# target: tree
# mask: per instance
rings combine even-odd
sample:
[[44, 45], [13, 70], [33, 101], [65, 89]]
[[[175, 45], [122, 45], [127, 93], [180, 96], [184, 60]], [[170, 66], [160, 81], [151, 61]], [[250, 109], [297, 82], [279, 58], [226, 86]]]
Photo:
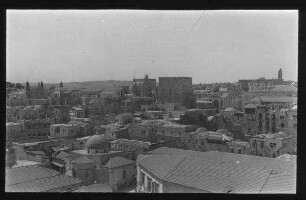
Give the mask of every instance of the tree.
[[12, 88], [13, 87], [13, 83], [9, 82], [6, 82], [6, 87], [8, 88]]
[[60, 87], [63, 87], [63, 84], [61, 80], [60, 85]]
[[29, 91], [30, 90], [30, 86], [28, 80], [26, 83], [26, 90]]
[[20, 83], [16, 83], [15, 88], [18, 89], [24, 89], [24, 85], [23, 87]]
[[41, 80], [41, 88], [44, 88], [43, 82]]

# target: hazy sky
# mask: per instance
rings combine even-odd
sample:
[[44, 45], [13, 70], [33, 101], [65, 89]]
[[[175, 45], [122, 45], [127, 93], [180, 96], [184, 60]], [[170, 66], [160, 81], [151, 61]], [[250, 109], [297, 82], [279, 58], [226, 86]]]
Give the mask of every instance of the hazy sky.
[[86, 11], [82, 10], [40, 10], [8, 10], [7, 15], [7, 81], [16, 82], [36, 82], [40, 81], [53, 83], [79, 81], [104, 80], [131, 80], [135, 77], [141, 79], [147, 72], [150, 78], [157, 78], [161, 76], [192, 76], [193, 83], [230, 82], [236, 82], [240, 79], [253, 79], [261, 77], [276, 78], [279, 67], [283, 69], [283, 79], [288, 80], [297, 80], [298, 30], [298, 11], [176, 11], [94, 10]]

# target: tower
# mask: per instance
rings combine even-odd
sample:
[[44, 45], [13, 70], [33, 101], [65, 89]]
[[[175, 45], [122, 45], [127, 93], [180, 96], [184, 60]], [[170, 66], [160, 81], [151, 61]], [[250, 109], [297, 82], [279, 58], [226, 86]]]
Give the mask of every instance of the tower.
[[280, 81], [284, 80], [282, 78], [282, 69], [279, 69], [278, 74], [278, 80]]

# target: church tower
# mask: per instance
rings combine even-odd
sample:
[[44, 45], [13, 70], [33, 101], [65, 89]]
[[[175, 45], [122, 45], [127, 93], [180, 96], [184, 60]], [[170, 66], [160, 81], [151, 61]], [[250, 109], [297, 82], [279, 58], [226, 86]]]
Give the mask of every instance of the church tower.
[[284, 80], [282, 78], [282, 69], [279, 69], [278, 74], [278, 80], [280, 81]]

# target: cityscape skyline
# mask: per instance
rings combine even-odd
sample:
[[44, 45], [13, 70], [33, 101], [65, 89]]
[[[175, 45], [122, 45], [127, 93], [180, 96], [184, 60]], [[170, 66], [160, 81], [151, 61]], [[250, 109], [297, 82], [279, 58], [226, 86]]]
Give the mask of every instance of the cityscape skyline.
[[29, 10], [25, 11], [9, 10], [7, 14], [7, 81], [23, 83], [27, 81], [34, 83], [41, 80], [47, 83], [68, 82], [77, 82], [107, 80], [130, 81], [134, 78], [141, 78], [146, 74], [153, 78], [168, 76], [185, 76], [194, 78], [192, 83], [236, 82], [240, 79], [277, 78], [277, 70], [282, 67], [284, 80], [297, 81], [298, 23], [298, 11], [133, 11], [122, 10], [84, 11], [37, 11]]

